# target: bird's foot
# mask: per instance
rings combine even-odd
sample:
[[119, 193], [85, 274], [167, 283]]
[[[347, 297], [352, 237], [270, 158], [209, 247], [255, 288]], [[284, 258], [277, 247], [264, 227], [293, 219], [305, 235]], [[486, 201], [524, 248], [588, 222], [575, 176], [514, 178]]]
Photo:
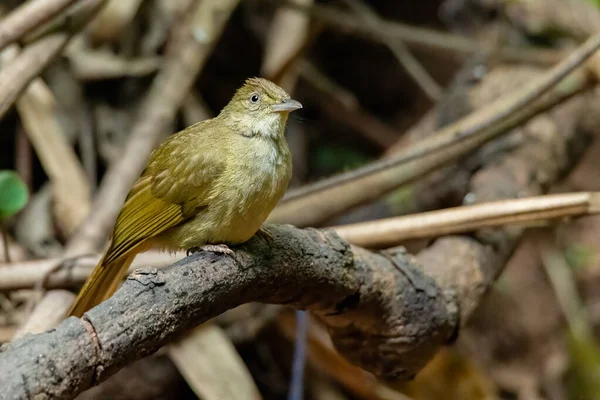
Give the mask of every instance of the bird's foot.
[[227, 255], [234, 256], [234, 251], [230, 249], [226, 244], [220, 244], [216, 245], [214, 244], [204, 245], [205, 246], [194, 247], [187, 250], [186, 254], [189, 255], [194, 253], [203, 251], [207, 252], [211, 252], [219, 254], [223, 254]]
[[263, 226], [257, 231], [257, 236], [260, 236], [264, 238], [268, 243], [270, 246], [274, 241], [274, 239], [271, 233]]

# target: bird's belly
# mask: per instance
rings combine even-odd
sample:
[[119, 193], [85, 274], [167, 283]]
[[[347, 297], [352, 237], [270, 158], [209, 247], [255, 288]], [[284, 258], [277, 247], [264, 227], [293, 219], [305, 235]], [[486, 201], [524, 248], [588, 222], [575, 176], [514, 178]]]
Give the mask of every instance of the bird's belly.
[[163, 237], [168, 241], [167, 246], [185, 249], [201, 246], [205, 244], [238, 244], [249, 240], [259, 229], [277, 203], [283, 195], [287, 182], [283, 179], [265, 177], [254, 181], [254, 185], [232, 185], [221, 192], [219, 198], [213, 199], [210, 206], [200, 212], [192, 219], [169, 231]]
[[261, 226], [284, 193], [285, 188], [280, 180], [274, 178], [266, 175], [263, 179], [257, 179], [255, 183], [249, 186], [245, 185], [232, 188], [230, 194], [227, 198], [231, 199], [230, 204], [223, 204], [220, 208], [215, 210], [216, 220], [220, 222], [215, 230], [214, 235], [211, 239], [217, 242], [240, 243], [247, 241], [259, 230]]

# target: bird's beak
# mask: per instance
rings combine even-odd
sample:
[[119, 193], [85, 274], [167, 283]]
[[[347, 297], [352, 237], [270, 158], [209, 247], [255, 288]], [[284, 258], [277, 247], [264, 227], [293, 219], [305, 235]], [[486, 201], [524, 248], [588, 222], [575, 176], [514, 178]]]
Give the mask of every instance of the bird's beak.
[[275, 112], [290, 112], [299, 109], [303, 108], [302, 104], [301, 103], [297, 101], [292, 99], [289, 99], [282, 102], [283, 103], [276, 104], [272, 106], [272, 111]]

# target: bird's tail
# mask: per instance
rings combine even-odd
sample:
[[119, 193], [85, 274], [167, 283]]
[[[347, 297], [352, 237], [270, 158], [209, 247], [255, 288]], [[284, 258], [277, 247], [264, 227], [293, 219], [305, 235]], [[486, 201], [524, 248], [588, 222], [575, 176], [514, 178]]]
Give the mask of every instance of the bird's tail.
[[106, 264], [103, 258], [96, 267], [80, 291], [76, 299], [69, 312], [68, 316], [72, 316], [81, 317], [85, 312], [110, 297], [116, 291], [135, 255], [126, 255]]

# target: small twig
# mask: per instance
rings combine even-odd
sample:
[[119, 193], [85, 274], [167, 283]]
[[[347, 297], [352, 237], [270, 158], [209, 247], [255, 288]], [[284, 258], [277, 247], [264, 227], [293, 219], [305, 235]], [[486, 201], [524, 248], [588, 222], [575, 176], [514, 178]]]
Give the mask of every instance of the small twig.
[[69, 59], [71, 68], [76, 78], [85, 81], [93, 81], [118, 78], [121, 77], [136, 77], [149, 75], [159, 69], [161, 62], [161, 58], [155, 56], [130, 59], [125, 58], [106, 49], [91, 49], [87, 47], [84, 40], [79, 40], [71, 43], [65, 52], [65, 56]]
[[475, 231], [483, 228], [503, 226], [537, 224], [553, 219], [572, 217], [600, 213], [600, 192], [581, 192], [577, 193], [546, 195], [520, 199], [502, 200], [467, 206], [451, 208], [406, 216], [389, 218], [340, 226], [331, 227], [342, 237], [355, 245], [371, 248], [382, 248], [396, 246], [403, 241], [411, 239], [437, 237], [445, 235]]
[[24, 35], [46, 22], [78, 0], [33, 0], [25, 3], [12, 12], [0, 21], [0, 51], [8, 45], [18, 40]]
[[600, 33], [591, 37], [581, 46], [539, 80], [520, 90], [509, 94], [465, 117], [428, 138], [382, 160], [374, 162], [364, 167], [288, 192], [268, 219], [272, 222], [285, 222], [301, 226], [316, 225], [352, 207], [378, 197], [403, 184], [477, 148], [500, 134], [530, 118], [537, 113], [587, 87], [589, 80], [588, 74], [572, 76], [573, 82], [565, 82], [565, 87], [559, 87], [552, 92], [552, 96], [540, 97], [552, 89], [579, 66], [600, 47]]
[[[43, 282], [45, 289], [70, 288], [81, 285], [89, 276], [101, 257], [99, 254], [90, 255], [77, 257], [73, 259], [53, 258], [13, 262], [12, 264], [0, 266], [0, 291], [7, 291], [33, 288], [39, 282]], [[162, 268], [175, 262], [185, 256], [185, 253], [168, 254], [150, 250], [137, 256], [129, 269], [129, 274], [137, 268], [143, 267]], [[66, 263], [70, 263], [69, 267], [61, 267]], [[49, 274], [49, 270], [54, 272]]]
[[[435, 102], [441, 98], [443, 90], [435, 81], [414, 55], [410, 51], [406, 45], [400, 40], [394, 40], [387, 38], [382, 38], [383, 42], [387, 46], [407, 72], [431, 100]], [[378, 26], [383, 21], [370, 6], [363, 1], [359, 0], [344, 0], [345, 3], [353, 9], [355, 14], [359, 15], [366, 23], [372, 27]]]
[[[335, 230], [337, 234], [355, 245], [372, 248], [394, 247], [406, 240], [473, 231], [489, 227], [519, 225], [552, 219], [578, 216], [600, 212], [600, 193], [590, 192], [557, 194], [518, 199], [502, 200], [411, 215], [327, 228]], [[90, 258], [83, 257], [74, 261], [69, 274], [63, 271], [59, 274], [61, 262], [53, 259], [29, 261], [23, 262], [0, 270], [0, 290], [14, 290], [30, 288], [39, 282], [43, 283], [43, 287], [67, 287], [84, 282], [99, 259], [98, 255]], [[169, 256], [152, 251], [138, 255], [128, 272], [142, 266], [161, 268], [173, 262], [184, 254]]]
[[87, 101], [84, 100], [80, 111], [80, 129], [79, 142], [83, 167], [86, 173], [90, 194], [94, 192], [96, 188], [97, 174], [97, 154], [94, 141], [94, 129], [90, 107]]

